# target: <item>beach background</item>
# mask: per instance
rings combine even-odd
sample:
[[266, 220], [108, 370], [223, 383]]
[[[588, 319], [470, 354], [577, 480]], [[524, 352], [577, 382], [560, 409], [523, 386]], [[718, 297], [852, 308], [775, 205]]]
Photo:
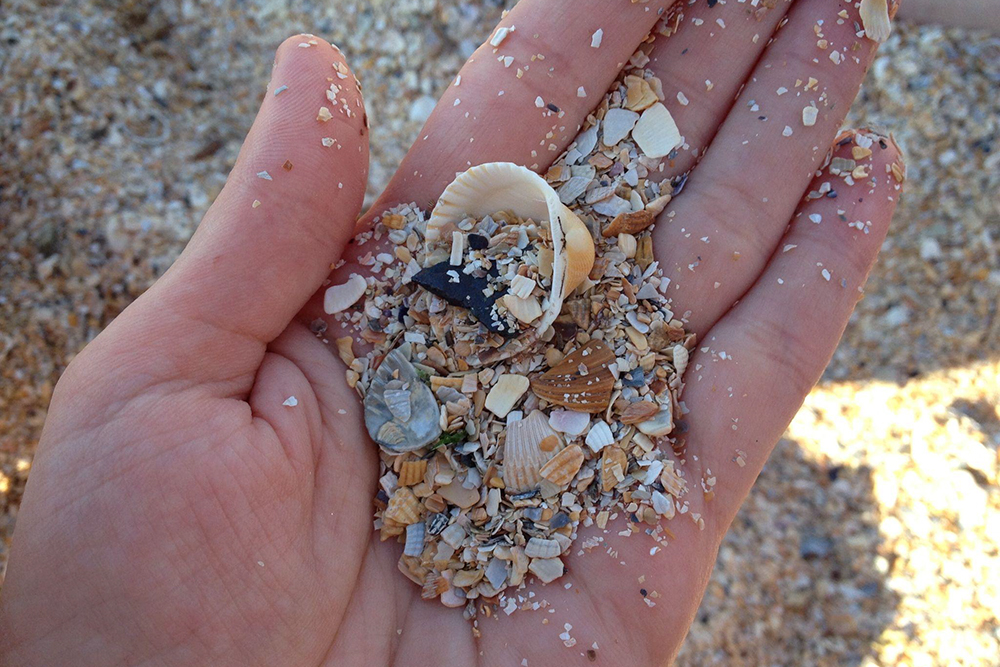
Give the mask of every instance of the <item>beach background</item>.
[[[1000, 666], [1000, 201], [1000, 38], [984, 33], [900, 23], [880, 52], [848, 121], [892, 132], [907, 154], [906, 191], [875, 271], [831, 365], [782, 439], [723, 545], [710, 585], [677, 665]], [[284, 37], [304, 30], [339, 44], [363, 84], [372, 128], [371, 199], [386, 182], [443, 89], [499, 19], [503, 2], [447, 0], [302, 1], [280, 0], [0, 0], [0, 585], [20, 502], [53, 387], [69, 360], [169, 266], [224, 183], [264, 92], [275, 48]]]

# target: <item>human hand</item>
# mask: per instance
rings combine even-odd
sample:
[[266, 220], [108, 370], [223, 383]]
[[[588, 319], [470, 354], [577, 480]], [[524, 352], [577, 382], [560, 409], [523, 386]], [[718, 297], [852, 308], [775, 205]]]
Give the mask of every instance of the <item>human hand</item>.
[[[568, 557], [566, 582], [533, 590], [556, 610], [480, 619], [477, 635], [457, 612], [426, 601], [397, 573], [398, 544], [378, 542], [370, 526], [378, 456], [363, 427], [359, 402], [343, 381], [343, 364], [307, 327], [317, 315], [317, 292], [332, 265], [344, 257], [348, 273], [367, 169], [367, 132], [359, 95], [338, 51], [305, 35], [288, 40], [279, 50], [271, 85], [227, 186], [174, 266], [73, 361], [57, 387], [23, 504], [0, 606], [0, 655], [11, 664], [506, 664], [569, 663], [590, 650], [604, 664], [660, 664], [675, 655], [704, 590], [720, 541], [771, 449], [832, 354], [887, 229], [899, 188], [887, 168], [900, 158], [893, 144], [874, 145], [867, 176], [851, 187], [825, 173], [815, 177], [872, 57], [875, 43], [855, 36], [853, 3], [803, 0], [759, 10], [737, 3], [689, 6], [677, 35], [655, 41], [649, 66], [663, 81], [667, 105], [697, 156], [712, 146], [655, 231], [656, 248], [677, 313], [685, 313], [706, 350], [692, 355], [687, 378], [689, 479], [710, 469], [719, 479], [713, 498], [691, 502], [705, 523], [672, 522], [676, 540], [653, 557], [644, 536], [604, 538], [615, 553]], [[409, 200], [428, 208], [456, 172], [476, 163], [508, 160], [543, 170], [573, 139], [577, 129], [668, 4], [523, 0], [501, 24], [516, 27], [501, 51], [533, 66], [519, 80], [486, 45], [462, 70], [460, 85], [450, 87], [374, 211]], [[316, 121], [330, 78], [339, 83], [350, 115]], [[663, 176], [682, 174], [696, 162], [694, 151], [682, 152]], [[838, 197], [802, 201], [823, 182], [834, 182]], [[803, 127], [801, 109], [815, 99], [820, 110], [815, 126]], [[562, 117], [534, 106], [537, 95], [560, 107]], [[578, 645], [567, 649], [559, 637], [567, 622]], [[768, 48], [769, 37], [785, 16], [789, 19]], [[596, 29], [604, 30], [599, 49], [590, 46]], [[828, 57], [835, 48], [845, 54], [839, 66]]]

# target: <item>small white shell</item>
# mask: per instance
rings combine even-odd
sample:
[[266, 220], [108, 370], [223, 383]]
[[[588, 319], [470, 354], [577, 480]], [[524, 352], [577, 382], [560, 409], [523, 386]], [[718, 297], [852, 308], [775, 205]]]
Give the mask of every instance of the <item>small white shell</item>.
[[466, 530], [457, 524], [452, 524], [439, 534], [442, 541], [454, 549], [458, 549], [460, 547], [466, 536]]
[[587, 413], [578, 412], [566, 410], [553, 410], [549, 416], [549, 424], [555, 430], [575, 437], [581, 435], [586, 429], [590, 422], [591, 415]]
[[678, 375], [682, 377], [688, 365], [689, 357], [689, 351], [682, 345], [678, 344], [673, 347], [673, 362]]
[[670, 403], [666, 403], [661, 405], [660, 411], [648, 420], [641, 422], [636, 425], [641, 432], [649, 436], [656, 437], [667, 435], [671, 432], [673, 427], [672, 410]]
[[603, 421], [596, 421], [590, 429], [586, 437], [585, 442], [594, 452], [598, 452], [605, 447], [614, 443], [614, 437], [608, 424]]
[[328, 314], [335, 314], [347, 309], [359, 300], [364, 294], [367, 288], [367, 284], [364, 278], [357, 274], [351, 274], [350, 278], [345, 283], [331, 286], [327, 289], [324, 295], [324, 311]]
[[525, 547], [525, 554], [531, 558], [551, 558], [559, 556], [562, 551], [560, 543], [554, 540], [535, 537], [531, 537]]
[[515, 404], [528, 389], [530, 385], [529, 379], [525, 376], [514, 374], [505, 374], [500, 376], [485, 399], [485, 407], [499, 417], [505, 417], [511, 410]]
[[406, 533], [405, 544], [403, 554], [407, 556], [419, 556], [423, 553], [425, 534], [425, 522], [420, 522], [411, 524], [406, 527]]
[[867, 36], [875, 42], [886, 42], [891, 32], [891, 25], [888, 10], [887, 0], [861, 0], [859, 12], [863, 27]]
[[549, 583], [561, 577], [564, 571], [564, 565], [560, 558], [536, 558], [531, 560], [528, 570], [537, 576], [537, 578], [544, 583]]
[[675, 506], [672, 497], [665, 495], [658, 491], [654, 490], [652, 494], [652, 505], [654, 510], [658, 515], [663, 516], [668, 519], [672, 519], [675, 514]]
[[502, 589], [508, 577], [508, 564], [504, 561], [498, 558], [492, 558], [487, 566], [485, 570], [485, 577], [492, 587], [498, 591]]
[[608, 147], [613, 147], [626, 138], [633, 129], [640, 117], [638, 113], [630, 110], [618, 108], [614, 108], [608, 110], [603, 121], [603, 143]]
[[656, 158], [665, 156], [682, 143], [682, 138], [677, 126], [670, 113], [664, 105], [658, 102], [645, 110], [633, 129], [632, 136], [638, 146], [647, 157]]

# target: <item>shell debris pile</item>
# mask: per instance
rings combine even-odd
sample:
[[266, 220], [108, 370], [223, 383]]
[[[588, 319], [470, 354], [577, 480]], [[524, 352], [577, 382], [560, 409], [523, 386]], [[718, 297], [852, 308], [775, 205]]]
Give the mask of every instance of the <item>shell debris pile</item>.
[[367, 240], [389, 238], [398, 259], [369, 281], [363, 298], [333, 316], [374, 348], [356, 357], [348, 339], [340, 341], [350, 383], [364, 398], [368, 431], [382, 449], [375, 526], [382, 538], [401, 542], [400, 570], [421, 587], [423, 597], [475, 613], [475, 600], [500, 600], [507, 588], [523, 586], [532, 576], [547, 584], [565, 575], [566, 558], [581, 526], [605, 528], [612, 519], [627, 518], [630, 531], [645, 531], [661, 544], [673, 535], [663, 524], [688, 511], [688, 483], [672, 446], [675, 423], [686, 411], [680, 399], [688, 353], [696, 342], [670, 307], [665, 279], [652, 255], [651, 230], [675, 186], [649, 177], [683, 140], [662, 99], [660, 82], [640, 76], [628, 69], [587, 121], [575, 141], [544, 177], [514, 164], [492, 163], [469, 168], [446, 189], [429, 216], [413, 206], [398, 206], [384, 214]]

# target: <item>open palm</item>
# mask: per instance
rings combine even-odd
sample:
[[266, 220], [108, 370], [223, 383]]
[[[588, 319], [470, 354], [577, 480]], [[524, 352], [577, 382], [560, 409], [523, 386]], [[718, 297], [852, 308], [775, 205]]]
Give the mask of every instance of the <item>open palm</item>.
[[[686, 466], [693, 481], [709, 470], [720, 480], [711, 496], [695, 493], [691, 510], [704, 524], [680, 517], [669, 524], [677, 539], [654, 555], [648, 538], [582, 529], [563, 578], [549, 586], [530, 585], [541, 608], [479, 617], [475, 631], [459, 612], [425, 600], [397, 570], [400, 545], [380, 542], [371, 527], [378, 453], [364, 431], [359, 401], [344, 381], [344, 367], [318, 326], [318, 291], [334, 263], [346, 260], [333, 279], [358, 266], [354, 237], [367, 174], [367, 122], [359, 93], [339, 51], [307, 35], [283, 43], [265, 99], [230, 179], [185, 251], [168, 272], [74, 360], [57, 387], [22, 507], [0, 608], [0, 662], [12, 664], [456, 665], [477, 664], [661, 664], [675, 654], [701, 599], [719, 543], [774, 444], [829, 360], [877, 253], [898, 198], [899, 153], [890, 141], [875, 142], [852, 183], [819, 171], [877, 45], [857, 35], [855, 2], [816, 0], [710, 3], [700, 0], [684, 9], [674, 34], [644, 47], [687, 145], [662, 173], [667, 179], [699, 165], [656, 227], [654, 242], [674, 306], [701, 340], [687, 370]], [[501, 24], [513, 29], [499, 49], [487, 44], [473, 56], [447, 91], [373, 212], [407, 201], [427, 208], [455, 174], [473, 164], [509, 160], [542, 171], [563, 151], [670, 1], [522, 0]], [[849, 159], [856, 144], [849, 133], [833, 150]], [[815, 125], [803, 125], [802, 109], [813, 104], [820, 110]], [[579, 547], [592, 534], [605, 540], [583, 556]], [[332, 81], [342, 89], [333, 104], [324, 96]], [[316, 119], [321, 105], [336, 111], [330, 121]]]

